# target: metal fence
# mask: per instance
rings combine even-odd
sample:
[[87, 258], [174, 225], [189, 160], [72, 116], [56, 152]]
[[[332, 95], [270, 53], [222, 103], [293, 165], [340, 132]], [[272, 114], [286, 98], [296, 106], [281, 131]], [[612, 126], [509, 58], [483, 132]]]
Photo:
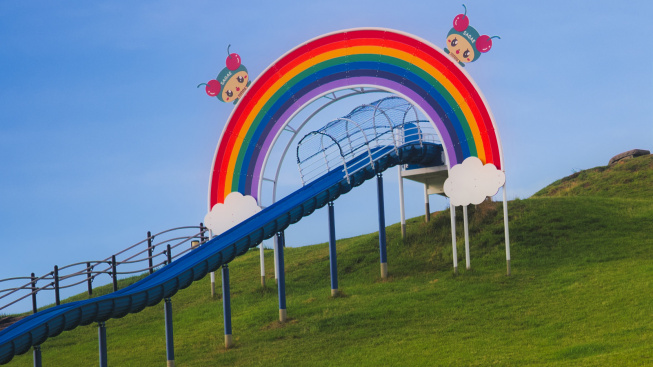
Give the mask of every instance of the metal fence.
[[38, 277], [33, 273], [29, 276], [0, 279], [0, 309], [0, 313], [9, 307], [31, 298], [33, 314], [38, 311], [37, 296], [40, 292], [54, 292], [54, 305], [60, 305], [62, 290], [77, 288], [77, 293], [83, 292], [84, 284], [89, 297], [93, 296], [93, 281], [104, 274], [109, 275], [114, 292], [118, 290], [118, 283], [119, 277], [132, 276], [139, 274], [151, 274], [158, 268], [170, 263], [193, 248], [202, 244], [208, 240], [207, 229], [201, 222], [199, 226], [189, 226], [173, 228], [154, 234], [147, 232], [147, 238], [128, 247], [102, 260], [89, 260], [61, 266], [54, 265], [53, 270]]

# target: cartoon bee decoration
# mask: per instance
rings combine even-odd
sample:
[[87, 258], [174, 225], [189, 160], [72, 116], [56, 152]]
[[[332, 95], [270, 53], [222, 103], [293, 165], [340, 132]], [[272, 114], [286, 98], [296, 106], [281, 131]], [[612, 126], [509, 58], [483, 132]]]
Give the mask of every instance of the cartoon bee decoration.
[[205, 83], [198, 84], [198, 88], [204, 85], [207, 95], [218, 98], [221, 102], [232, 102], [236, 104], [251, 84], [246, 67], [242, 65], [240, 56], [235, 53], [229, 53], [230, 44], [227, 50], [228, 56], [226, 60], [226, 67], [218, 74], [217, 78]]
[[469, 19], [466, 15], [467, 10], [464, 4], [465, 14], [460, 14], [455, 17], [453, 23], [453, 27], [449, 32], [447, 36], [447, 48], [443, 49], [448, 54], [463, 67], [468, 63], [476, 61], [480, 57], [481, 53], [486, 53], [492, 48], [492, 39], [501, 37], [495, 36], [480, 35], [478, 31], [469, 25]]

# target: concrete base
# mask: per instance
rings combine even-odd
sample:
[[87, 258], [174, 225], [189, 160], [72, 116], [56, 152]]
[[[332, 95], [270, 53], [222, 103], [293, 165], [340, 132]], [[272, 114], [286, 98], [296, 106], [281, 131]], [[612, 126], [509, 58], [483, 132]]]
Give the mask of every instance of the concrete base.
[[402, 239], [406, 240], [406, 224], [404, 223], [402, 223], [401, 226]]
[[331, 296], [334, 297], [338, 295], [339, 294], [339, 290], [337, 289], [331, 289]]
[[286, 309], [279, 309], [279, 320], [281, 323], [285, 323], [287, 319], [287, 313]]
[[168, 360], [167, 363], [167, 367], [175, 367], [175, 361], [173, 360]]
[[265, 276], [261, 276], [261, 285], [264, 289], [266, 285], [265, 284]]
[[383, 279], [387, 279], [388, 276], [387, 263], [381, 263], [380, 266], [381, 272], [381, 276]]
[[233, 338], [231, 334], [225, 334], [225, 340], [224, 338], [225, 348], [227, 349], [231, 348], [233, 345]]
[[507, 260], [507, 276], [511, 276], [511, 269], [510, 260]]

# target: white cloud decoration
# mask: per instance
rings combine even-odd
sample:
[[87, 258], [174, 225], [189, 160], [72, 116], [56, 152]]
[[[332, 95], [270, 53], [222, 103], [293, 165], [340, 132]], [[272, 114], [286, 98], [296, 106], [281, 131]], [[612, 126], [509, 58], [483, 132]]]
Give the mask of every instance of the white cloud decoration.
[[488, 196], [492, 196], [496, 194], [501, 186], [505, 184], [505, 174], [491, 163], [485, 165], [476, 157], [469, 157], [460, 164], [456, 165], [449, 170], [449, 176], [444, 183], [444, 192], [450, 199], [452, 205], [457, 206], [465, 206], [471, 204], [480, 204]]
[[204, 221], [205, 226], [213, 232], [213, 235], [218, 235], [224, 232], [247, 219], [257, 213], [261, 210], [255, 198], [248, 195], [244, 196], [238, 192], [232, 192], [224, 199], [224, 204], [220, 203], [215, 204], [209, 213], [205, 216]]

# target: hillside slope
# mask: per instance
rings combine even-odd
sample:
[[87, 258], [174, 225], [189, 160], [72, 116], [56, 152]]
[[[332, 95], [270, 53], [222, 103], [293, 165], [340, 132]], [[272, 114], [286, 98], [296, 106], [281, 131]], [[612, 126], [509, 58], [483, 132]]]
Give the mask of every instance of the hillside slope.
[[[231, 263], [234, 349], [224, 350], [221, 300], [210, 298], [208, 277], [173, 296], [176, 362], [180, 366], [277, 366], [404, 365], [408, 366], [459, 365], [553, 365], [558, 366], [653, 365], [653, 239], [653, 202], [650, 185], [653, 169], [651, 157], [641, 157], [617, 166], [584, 171], [554, 183], [528, 199], [509, 202], [513, 276], [506, 278], [501, 204], [488, 202], [470, 208], [472, 270], [465, 270], [462, 222], [457, 226], [460, 275], [452, 275], [449, 212], [435, 212], [428, 224], [421, 217], [409, 220], [407, 241], [402, 241], [397, 223], [387, 228], [389, 281], [379, 280], [377, 234], [370, 234], [338, 241], [339, 282], [344, 296], [330, 298], [327, 244], [285, 249], [289, 323], [279, 325], [275, 282], [269, 279], [265, 290], [260, 287], [257, 252], [250, 252]], [[165, 338], [162, 305], [107, 323], [109, 363], [116, 366], [149, 366], [165, 364]], [[86, 366], [97, 364], [97, 327], [87, 325], [48, 340], [43, 347], [44, 365]], [[8, 366], [28, 366], [32, 363], [30, 354], [16, 357]], [[272, 252], [266, 251], [267, 279], [273, 278]]]

